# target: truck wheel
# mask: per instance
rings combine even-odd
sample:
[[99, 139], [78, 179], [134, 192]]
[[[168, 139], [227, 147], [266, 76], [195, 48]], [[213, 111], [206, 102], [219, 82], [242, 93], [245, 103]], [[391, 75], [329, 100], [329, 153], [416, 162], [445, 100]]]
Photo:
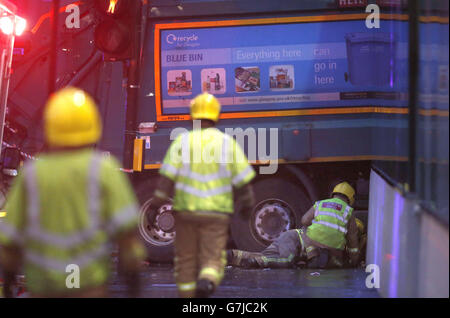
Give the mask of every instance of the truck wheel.
[[156, 220], [154, 225], [149, 223], [147, 220], [147, 214], [148, 214], [154, 188], [155, 180], [150, 180], [143, 183], [138, 187], [137, 192], [141, 207], [139, 213], [139, 232], [147, 248], [149, 260], [156, 262], [172, 262], [174, 255], [174, 250], [173, 245], [175, 237], [175, 222], [171, 204], [164, 204], [157, 212]]
[[235, 244], [238, 249], [257, 252], [262, 250], [278, 237], [282, 233], [291, 229], [300, 228], [301, 224], [301, 218], [306, 211], [311, 207], [312, 203], [301, 187], [289, 181], [286, 181], [280, 178], [267, 178], [259, 181], [254, 184], [254, 189], [256, 205], [252, 211], [248, 211], [250, 214], [249, 220], [245, 220], [238, 215], [234, 215], [231, 224], [231, 234]]

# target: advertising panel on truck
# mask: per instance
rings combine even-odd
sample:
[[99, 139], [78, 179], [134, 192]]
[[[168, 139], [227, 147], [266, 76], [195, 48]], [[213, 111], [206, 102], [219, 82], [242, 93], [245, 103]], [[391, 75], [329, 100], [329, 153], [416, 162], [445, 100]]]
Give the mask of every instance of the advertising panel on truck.
[[389, 107], [398, 112], [407, 105], [407, 75], [407, 24], [401, 17], [377, 29], [369, 29], [352, 15], [340, 16], [318, 16], [275, 18], [159, 24], [155, 25], [155, 74], [158, 120], [186, 119], [189, 109], [189, 100], [200, 93], [206, 91], [217, 96], [223, 107], [223, 118], [245, 117], [290, 116], [301, 114], [301, 110], [312, 109], [345, 108], [349, 111], [358, 112], [358, 107]]

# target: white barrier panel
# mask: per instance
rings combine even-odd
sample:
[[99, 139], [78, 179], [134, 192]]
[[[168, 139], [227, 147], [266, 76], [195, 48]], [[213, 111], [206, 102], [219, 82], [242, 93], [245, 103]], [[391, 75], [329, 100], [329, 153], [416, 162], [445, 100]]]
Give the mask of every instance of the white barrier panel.
[[370, 183], [367, 257], [367, 264], [375, 264], [379, 266], [380, 272], [380, 283], [379, 294], [384, 297], [417, 297], [417, 281], [419, 245], [419, 221], [420, 215], [414, 212], [413, 203], [405, 198], [374, 171], [371, 171]]
[[370, 180], [369, 214], [368, 227], [367, 264], [376, 264], [379, 269], [379, 294], [384, 297], [449, 297], [449, 242], [448, 227], [444, 225], [425, 212], [412, 200], [404, 196], [374, 171], [372, 170]]

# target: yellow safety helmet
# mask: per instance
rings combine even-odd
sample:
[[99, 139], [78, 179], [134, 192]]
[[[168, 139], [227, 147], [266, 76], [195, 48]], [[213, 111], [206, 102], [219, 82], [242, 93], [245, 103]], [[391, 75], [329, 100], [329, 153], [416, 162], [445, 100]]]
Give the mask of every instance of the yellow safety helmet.
[[221, 107], [219, 102], [214, 96], [206, 92], [199, 95], [192, 100], [190, 106], [190, 110], [192, 119], [196, 120], [197, 119], [208, 119], [216, 122], [218, 121]]
[[344, 195], [349, 199], [349, 204], [352, 205], [354, 204], [355, 198], [354, 199], [355, 192], [354, 188], [348, 183], [347, 182], [343, 182], [341, 183], [340, 183], [334, 187], [332, 194], [333, 195], [336, 193]]
[[94, 100], [84, 91], [73, 87], [67, 87], [57, 92], [50, 97], [46, 105], [44, 115], [45, 134], [47, 141], [50, 146], [65, 147], [77, 147], [96, 143], [100, 139], [102, 126], [99, 114]]
[[360, 219], [356, 218], [355, 217], [355, 221], [358, 229], [360, 233], [360, 234], [364, 233], [365, 229], [365, 227], [363, 223]]

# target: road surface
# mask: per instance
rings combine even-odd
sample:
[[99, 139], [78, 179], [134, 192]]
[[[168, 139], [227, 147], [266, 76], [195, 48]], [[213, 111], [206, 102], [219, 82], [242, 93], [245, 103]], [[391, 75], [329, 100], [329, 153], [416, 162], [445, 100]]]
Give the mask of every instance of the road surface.
[[[226, 267], [225, 278], [213, 297], [222, 298], [302, 298], [317, 297], [368, 298], [378, 297], [376, 290], [366, 288], [365, 283], [367, 275], [363, 269], [321, 270], [297, 269], [245, 269]], [[177, 298], [177, 291], [173, 276], [173, 266], [169, 265], [144, 266], [141, 275], [143, 286], [143, 297], [158, 298]], [[126, 297], [125, 286], [115, 273], [111, 283], [111, 297]]]

